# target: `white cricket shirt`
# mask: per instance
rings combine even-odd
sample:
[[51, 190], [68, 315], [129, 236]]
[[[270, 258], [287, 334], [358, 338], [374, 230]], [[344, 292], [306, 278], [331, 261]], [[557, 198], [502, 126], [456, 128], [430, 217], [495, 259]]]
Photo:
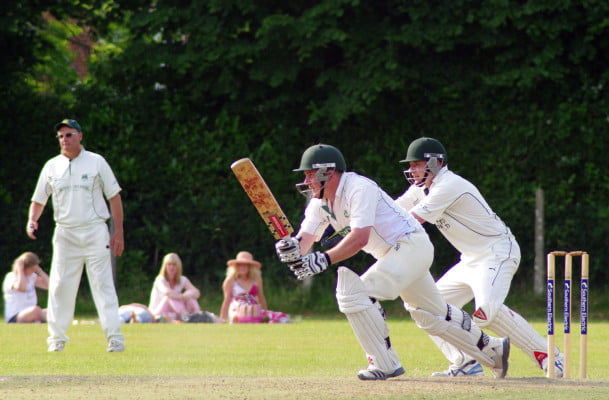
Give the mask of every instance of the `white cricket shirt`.
[[423, 189], [412, 184], [403, 195], [396, 199], [397, 204], [431, 223], [435, 224], [450, 243], [461, 253], [478, 253], [489, 248], [499, 239], [513, 236], [508, 227], [492, 210], [479, 191], [472, 183], [451, 171], [447, 167], [443, 167], [431, 184], [428, 195], [424, 193]]
[[311, 199], [305, 211], [305, 217], [301, 224], [300, 231], [314, 235], [318, 241], [329, 223], [335, 230], [345, 235], [352, 229], [373, 226], [368, 243], [362, 250], [370, 254], [377, 259], [381, 257], [403, 236], [417, 230], [423, 230], [418, 221], [395, 203], [393, 199], [380, 188], [374, 181], [353, 172], [347, 172], [342, 174], [334, 199], [333, 209], [324, 201], [320, 199]]
[[72, 160], [61, 154], [49, 160], [44, 166], [39, 177], [33, 196], [31, 201], [46, 205], [48, 199], [52, 194], [52, 201], [54, 212], [54, 218], [57, 225], [68, 228], [88, 226], [108, 219], [110, 215], [104, 196], [109, 199], [118, 194], [121, 189], [109, 165], [101, 155], [87, 151], [82, 147], [79, 155]]

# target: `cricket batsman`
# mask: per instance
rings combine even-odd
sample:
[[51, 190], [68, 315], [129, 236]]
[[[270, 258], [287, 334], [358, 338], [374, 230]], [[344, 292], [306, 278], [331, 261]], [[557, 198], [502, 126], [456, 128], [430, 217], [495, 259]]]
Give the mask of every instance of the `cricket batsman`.
[[[379, 300], [393, 300], [399, 296], [419, 327], [431, 335], [440, 337], [460, 350], [492, 369], [496, 378], [504, 378], [507, 372], [510, 347], [509, 339], [492, 337], [483, 332], [464, 311], [446, 303], [440, 294], [429, 271], [433, 258], [434, 249], [425, 231], [415, 218], [396, 204], [374, 181], [353, 172], [347, 172], [345, 159], [337, 148], [326, 144], [318, 144], [308, 148], [302, 155], [300, 166], [293, 171], [304, 173], [304, 182], [296, 186], [309, 200], [298, 235], [276, 242], [276, 251], [281, 261], [287, 263], [297, 278], [302, 280], [322, 272], [331, 265], [341, 263], [363, 250], [377, 260], [360, 276], [345, 266], [339, 266], [336, 296], [340, 311], [345, 314], [368, 360], [368, 366], [357, 374], [360, 380], [383, 380], [401, 375], [405, 372], [389, 338], [389, 332]], [[326, 251], [309, 251], [329, 225], [345, 237], [339, 243]]]

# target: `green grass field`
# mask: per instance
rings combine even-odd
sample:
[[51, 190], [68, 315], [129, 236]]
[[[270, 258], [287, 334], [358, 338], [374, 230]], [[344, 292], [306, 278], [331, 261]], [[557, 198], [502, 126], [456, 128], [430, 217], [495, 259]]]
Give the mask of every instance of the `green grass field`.
[[[366, 366], [366, 360], [345, 318], [331, 319], [297, 318], [295, 323], [285, 325], [157, 324], [127, 324], [123, 326], [127, 348], [126, 353], [106, 353], [104, 338], [99, 324], [72, 326], [68, 333], [71, 339], [63, 353], [47, 353], [46, 348], [46, 325], [0, 324], [0, 334], [3, 346], [0, 368], [0, 391], [3, 399], [302, 399], [569, 399], [609, 399], [609, 353], [606, 345], [609, 341], [609, 323], [590, 323], [588, 379], [548, 380], [520, 350], [514, 348], [510, 360], [510, 371], [506, 380], [494, 380], [489, 371], [484, 378], [453, 379], [429, 377], [432, 372], [446, 367], [445, 360], [426, 335], [410, 319], [390, 319], [391, 338], [406, 370], [405, 376], [383, 382], [360, 382], [356, 376], [357, 370]], [[578, 334], [573, 336], [573, 371], [578, 369]], [[536, 321], [535, 326], [542, 333], [544, 324]]]

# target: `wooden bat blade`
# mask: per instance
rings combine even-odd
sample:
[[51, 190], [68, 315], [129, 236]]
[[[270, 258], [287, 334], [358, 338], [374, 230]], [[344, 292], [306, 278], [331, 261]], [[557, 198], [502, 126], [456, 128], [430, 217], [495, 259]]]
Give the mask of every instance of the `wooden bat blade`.
[[291, 235], [295, 231], [276, 200], [270, 189], [253, 163], [249, 158], [244, 158], [234, 162], [231, 166], [233, 172], [269, 229], [273, 235], [277, 240]]

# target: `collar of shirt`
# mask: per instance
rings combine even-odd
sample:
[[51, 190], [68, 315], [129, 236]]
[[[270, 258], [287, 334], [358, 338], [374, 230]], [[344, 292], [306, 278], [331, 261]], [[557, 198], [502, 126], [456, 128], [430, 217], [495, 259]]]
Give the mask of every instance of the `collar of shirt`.
[[343, 172], [340, 178], [339, 184], [338, 184], [333, 197], [332, 202], [329, 201], [325, 199], [323, 199], [322, 203], [330, 209], [332, 209], [331, 204], [335, 204], [337, 202], [338, 198], [342, 197], [342, 193], [344, 189], [345, 184], [348, 175], [353, 174], [349, 172]]

